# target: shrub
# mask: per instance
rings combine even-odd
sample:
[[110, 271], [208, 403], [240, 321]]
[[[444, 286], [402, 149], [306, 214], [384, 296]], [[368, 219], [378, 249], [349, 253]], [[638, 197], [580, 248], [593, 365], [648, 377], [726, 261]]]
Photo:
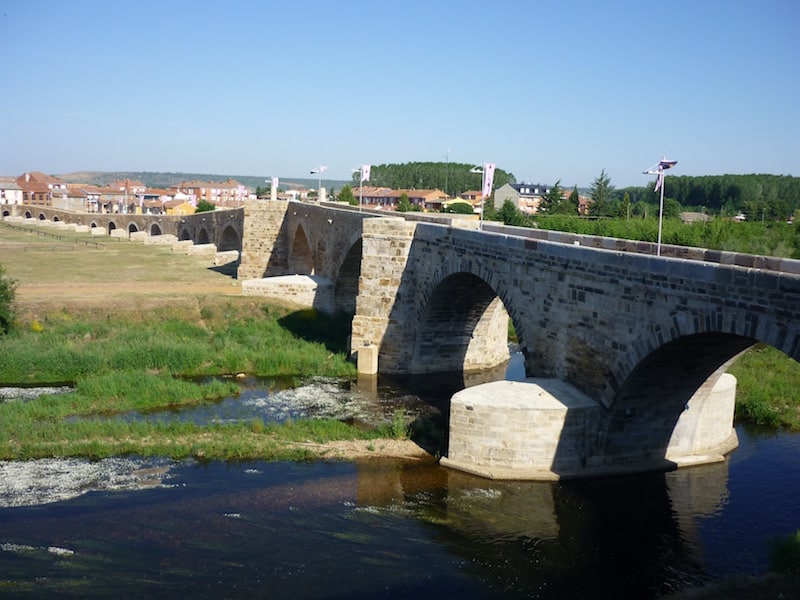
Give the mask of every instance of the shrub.
[[13, 325], [14, 321], [14, 312], [13, 312], [15, 296], [15, 281], [9, 278], [6, 274], [4, 268], [0, 265], [0, 332], [7, 334]]
[[800, 529], [784, 538], [774, 538], [770, 540], [768, 545], [769, 553], [769, 560], [768, 562], [769, 570], [773, 572], [795, 575], [800, 575]]

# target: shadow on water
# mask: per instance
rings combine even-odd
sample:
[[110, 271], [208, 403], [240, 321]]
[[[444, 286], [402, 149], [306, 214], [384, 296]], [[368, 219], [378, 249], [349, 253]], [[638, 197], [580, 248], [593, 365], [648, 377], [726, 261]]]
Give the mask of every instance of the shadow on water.
[[682, 528], [705, 510], [717, 511], [724, 492], [728, 467], [719, 467], [714, 486], [706, 472], [702, 486], [686, 496], [693, 476], [678, 473], [564, 483], [490, 481], [427, 464], [398, 461], [368, 461], [359, 463], [175, 464], [163, 475], [162, 485], [141, 491], [97, 492], [54, 504], [0, 510], [0, 569], [6, 590], [21, 590], [29, 582], [34, 595], [141, 597], [142, 593], [170, 597], [250, 597], [267, 593], [274, 598], [407, 598], [440, 598], [457, 590], [460, 598], [652, 597], [705, 578], [693, 531]]

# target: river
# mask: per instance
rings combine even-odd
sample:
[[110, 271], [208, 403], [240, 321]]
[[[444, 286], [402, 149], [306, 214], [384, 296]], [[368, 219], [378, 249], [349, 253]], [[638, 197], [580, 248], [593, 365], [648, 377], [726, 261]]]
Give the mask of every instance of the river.
[[[732, 574], [762, 574], [767, 568], [767, 540], [800, 530], [800, 435], [738, 427], [740, 446], [722, 463], [669, 472], [553, 483], [489, 481], [427, 463], [381, 460], [363, 462], [237, 463], [153, 460], [133, 457], [100, 461], [54, 460], [0, 464], [0, 597], [101, 597], [438, 598], [455, 594], [462, 598], [567, 598], [606, 597], [647, 598]], [[297, 390], [252, 389], [236, 401], [220, 404], [217, 415], [172, 416], [197, 419], [250, 418], [251, 410], [274, 411], [276, 420], [330, 409], [330, 401], [320, 399], [320, 387], [357, 415], [391, 412], [396, 404], [420, 407], [418, 396], [395, 385], [377, 405], [364, 390], [349, 391], [336, 383], [318, 381]]]

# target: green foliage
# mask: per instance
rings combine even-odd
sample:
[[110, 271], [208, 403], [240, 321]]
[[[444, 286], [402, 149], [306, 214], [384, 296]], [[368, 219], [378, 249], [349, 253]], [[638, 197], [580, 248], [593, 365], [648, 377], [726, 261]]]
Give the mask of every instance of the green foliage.
[[[738, 222], [720, 219], [713, 219], [706, 222], [684, 223], [675, 218], [665, 218], [663, 222], [662, 242], [666, 244], [695, 247], [759, 255], [792, 258], [800, 258], [800, 226], [779, 222]], [[658, 222], [657, 213], [647, 218], [617, 219], [594, 219], [563, 215], [536, 215], [536, 226], [544, 229], [583, 234], [653, 242], [657, 240]]]
[[358, 204], [358, 199], [354, 196], [353, 191], [351, 187], [345, 184], [339, 193], [338, 198], [339, 201], [350, 205], [357, 206]]
[[738, 359], [728, 371], [737, 378], [737, 394], [735, 410], [736, 419], [762, 425], [800, 429], [800, 399], [797, 394], [800, 384], [800, 364], [786, 356], [777, 349], [764, 345], [757, 345]]
[[501, 208], [496, 214], [495, 219], [502, 221], [505, 225], [518, 226], [522, 227], [531, 225], [530, 224], [527, 218], [514, 204], [512, 200], [508, 199], [503, 204]]
[[216, 307], [213, 311], [201, 311], [208, 315], [202, 327], [187, 318], [176, 317], [167, 309], [153, 310], [145, 321], [126, 320], [124, 314], [107, 320], [103, 315], [73, 315], [62, 313], [47, 316], [38, 328], [19, 327], [10, 335], [0, 338], [0, 381], [14, 384], [80, 380], [89, 374], [100, 374], [120, 370], [188, 376], [245, 373], [267, 376], [351, 375], [355, 369], [341, 350], [346, 346], [348, 318], [319, 315], [303, 323], [291, 318], [281, 322], [285, 314], [253, 310], [252, 304], [244, 301]]
[[412, 210], [412, 207], [407, 193], [403, 192], [400, 196], [396, 210], [398, 212], [408, 212]]
[[458, 214], [467, 214], [471, 215], [474, 214], [474, 210], [471, 204], [467, 201], [456, 201], [449, 203], [447, 208], [443, 211], [447, 213]]
[[[470, 172], [476, 165], [471, 164], [440, 162], [412, 162], [408, 163], [372, 165], [370, 173], [370, 185], [388, 187], [394, 189], [437, 189], [444, 190], [449, 194], [457, 196], [466, 191], [481, 189], [482, 181], [482, 174]], [[514, 175], [496, 167], [494, 175], [494, 183], [493, 187], [497, 188], [508, 182], [515, 182]], [[353, 173], [353, 186], [358, 185], [359, 179], [359, 173]]]
[[4, 268], [0, 265], [0, 333], [8, 334], [14, 324], [15, 314], [14, 316], [15, 285], [15, 281], [8, 277], [5, 272]]
[[[791, 176], [760, 174], [742, 175], [696, 176], [669, 175], [665, 178], [665, 194], [677, 201], [685, 210], [704, 211], [710, 214], [726, 217], [733, 217], [741, 212], [751, 221], [786, 221], [800, 206], [800, 178]], [[642, 202], [657, 209], [659, 201], [659, 192], [655, 192], [653, 184], [646, 187], [627, 187], [624, 191], [630, 194], [633, 203]]]
[[783, 538], [773, 538], [768, 543], [768, 568], [771, 572], [794, 575], [795, 576], [800, 575], [800, 530]]
[[213, 204], [205, 200], [200, 200], [195, 210], [195, 213], [198, 213], [214, 211], [217, 207]]
[[592, 215], [599, 216], [615, 216], [616, 212], [616, 208], [613, 202], [613, 195], [614, 188], [611, 184], [610, 178], [603, 169], [598, 177], [593, 182], [590, 191], [591, 196], [593, 200], [590, 210]]

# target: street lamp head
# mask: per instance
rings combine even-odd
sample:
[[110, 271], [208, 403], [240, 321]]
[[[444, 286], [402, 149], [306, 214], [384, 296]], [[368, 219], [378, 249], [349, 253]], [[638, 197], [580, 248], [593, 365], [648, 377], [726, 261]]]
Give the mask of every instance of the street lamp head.
[[483, 169], [479, 167], [476, 166], [476, 167], [471, 168], [469, 172], [472, 173], [481, 174], [483, 173]]

